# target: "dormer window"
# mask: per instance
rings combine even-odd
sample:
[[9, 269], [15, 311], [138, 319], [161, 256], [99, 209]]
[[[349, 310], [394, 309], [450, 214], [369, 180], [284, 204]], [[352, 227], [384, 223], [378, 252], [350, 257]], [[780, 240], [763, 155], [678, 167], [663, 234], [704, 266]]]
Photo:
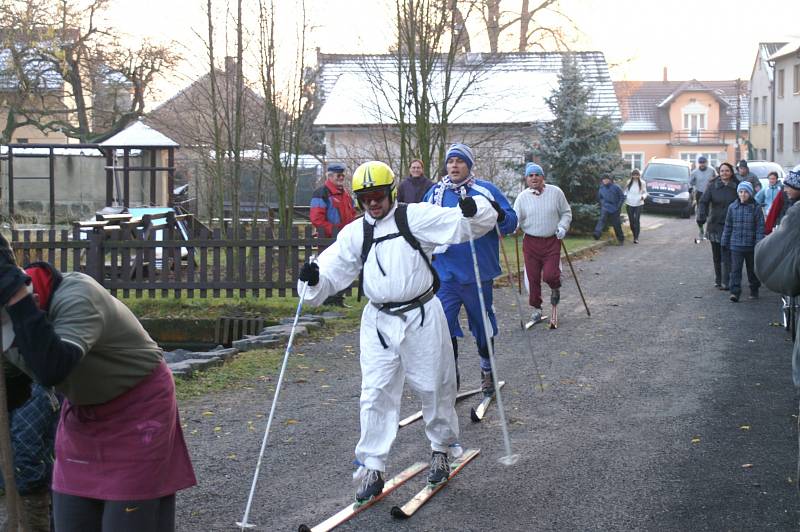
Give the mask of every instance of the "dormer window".
[[683, 120], [682, 129], [688, 134], [689, 138], [695, 141], [699, 140], [700, 132], [708, 128], [707, 119], [708, 108], [695, 100], [697, 99], [691, 99], [688, 104], [682, 108], [682, 114]]

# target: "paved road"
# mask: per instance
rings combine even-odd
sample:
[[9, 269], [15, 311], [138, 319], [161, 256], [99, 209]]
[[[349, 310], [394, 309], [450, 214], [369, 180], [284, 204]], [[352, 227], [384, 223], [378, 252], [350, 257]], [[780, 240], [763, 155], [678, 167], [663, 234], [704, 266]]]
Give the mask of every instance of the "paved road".
[[[518, 530], [797, 530], [800, 519], [795, 473], [798, 446], [795, 431], [797, 404], [790, 378], [790, 345], [783, 330], [769, 324], [777, 320], [778, 296], [767, 292], [759, 300], [730, 304], [727, 294], [714, 289], [709, 246], [692, 244], [696, 226], [689, 221], [664, 217], [664, 224], [642, 233], [641, 244], [609, 247], [578, 264], [578, 273], [593, 315], [587, 318], [570, 277], [564, 282], [559, 330], [536, 329], [529, 333], [547, 387], [540, 393], [525, 334], [515, 327], [519, 320], [513, 294], [508, 288], [496, 292], [496, 306], [502, 325], [497, 344], [500, 373], [509, 383], [504, 392], [514, 450], [523, 458], [511, 469], [497, 464], [504, 451], [496, 408], [482, 425], [469, 422], [469, 403], [459, 404], [463, 445], [481, 447], [481, 456], [408, 522], [393, 521], [389, 508], [411, 496], [424, 477], [398, 491], [345, 526], [342, 530], [457, 531]], [[358, 394], [357, 335], [345, 333], [300, 348], [278, 408], [278, 418], [266, 456], [251, 520], [263, 530], [295, 530], [300, 523], [315, 524], [345, 505], [351, 498], [352, 449], [358, 436]], [[268, 381], [252, 388], [182, 404], [186, 433], [201, 485], [178, 496], [178, 530], [229, 530], [242, 515], [269, 405]], [[421, 422], [399, 431], [389, 466], [391, 473], [429, 455]], [[464, 387], [478, 382], [477, 353], [470, 346], [460, 360]], [[417, 400], [408, 394], [402, 414], [416, 410]]]

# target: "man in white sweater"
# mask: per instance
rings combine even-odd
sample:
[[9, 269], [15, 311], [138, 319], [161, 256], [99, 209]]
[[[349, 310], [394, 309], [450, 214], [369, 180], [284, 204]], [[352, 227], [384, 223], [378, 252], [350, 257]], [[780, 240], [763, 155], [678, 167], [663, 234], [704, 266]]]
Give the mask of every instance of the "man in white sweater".
[[561, 275], [560, 253], [562, 240], [568, 232], [572, 218], [572, 212], [563, 192], [559, 187], [545, 183], [544, 170], [537, 164], [528, 162], [525, 169], [525, 177], [527, 188], [518, 195], [514, 203], [514, 209], [518, 217], [520, 229], [524, 232], [523, 245], [523, 252], [529, 288], [529, 303], [534, 309], [531, 318], [533, 324], [543, 320], [541, 307], [542, 303], [541, 281], [546, 282], [551, 289], [551, 304], [555, 308], [560, 299]]

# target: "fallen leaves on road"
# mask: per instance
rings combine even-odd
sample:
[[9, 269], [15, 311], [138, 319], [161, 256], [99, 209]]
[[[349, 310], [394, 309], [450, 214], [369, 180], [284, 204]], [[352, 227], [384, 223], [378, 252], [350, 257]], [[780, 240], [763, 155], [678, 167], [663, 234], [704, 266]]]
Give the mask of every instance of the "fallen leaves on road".
[[751, 425], [741, 425], [739, 428], [744, 431], [749, 431], [751, 427], [749, 426]]
[[692, 437], [691, 442], [693, 444], [697, 444], [701, 442], [701, 440], [699, 436], [694, 436], [696, 437]]
[[212, 411], [204, 411], [202, 414], [202, 415], [207, 417], [208, 416], [213, 416], [214, 414], [214, 412]]
[[753, 466], [753, 464], [749, 463], [745, 463], [747, 464], [742, 464], [741, 468], [742, 467], [744, 469], [751, 469]]
[[284, 421], [284, 425], [294, 425], [298, 423], [298, 420], [294, 419], [286, 419], [288, 420]]

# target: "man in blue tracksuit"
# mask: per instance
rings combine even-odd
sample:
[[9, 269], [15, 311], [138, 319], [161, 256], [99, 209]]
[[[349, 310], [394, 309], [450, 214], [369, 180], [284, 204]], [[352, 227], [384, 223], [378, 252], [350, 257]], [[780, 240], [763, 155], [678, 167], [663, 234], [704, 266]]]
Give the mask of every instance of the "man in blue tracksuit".
[[621, 209], [625, 201], [625, 194], [619, 186], [613, 182], [610, 175], [604, 175], [601, 180], [601, 185], [599, 188], [597, 197], [601, 211], [600, 217], [595, 227], [593, 234], [594, 239], [598, 240], [605, 229], [607, 224], [611, 224], [613, 228], [620, 245], [624, 243], [624, 234], [622, 230], [620, 216]]
[[[446, 315], [457, 364], [458, 353], [457, 337], [464, 337], [458, 319], [461, 306], [465, 306], [470, 331], [476, 340], [480, 357], [482, 391], [486, 397], [494, 395], [494, 385], [492, 376], [488, 342], [486, 338], [469, 242], [456, 245], [451, 245], [443, 252], [434, 254], [433, 264], [439, 276], [441, 285], [437, 293]], [[428, 202], [446, 207], [457, 207], [463, 189], [468, 196], [481, 195], [488, 199], [497, 211], [499, 229], [504, 235], [514, 232], [517, 226], [517, 216], [509, 202], [496, 186], [487, 181], [477, 179], [473, 173], [474, 156], [471, 149], [463, 144], [453, 144], [448, 150], [446, 157], [446, 174], [439, 183], [429, 189], [423, 200]], [[497, 335], [496, 317], [493, 308], [493, 279], [501, 273], [499, 258], [499, 238], [496, 231], [491, 231], [474, 241], [480, 275], [480, 283], [492, 328], [492, 337]], [[457, 381], [460, 381], [456, 363]]]

